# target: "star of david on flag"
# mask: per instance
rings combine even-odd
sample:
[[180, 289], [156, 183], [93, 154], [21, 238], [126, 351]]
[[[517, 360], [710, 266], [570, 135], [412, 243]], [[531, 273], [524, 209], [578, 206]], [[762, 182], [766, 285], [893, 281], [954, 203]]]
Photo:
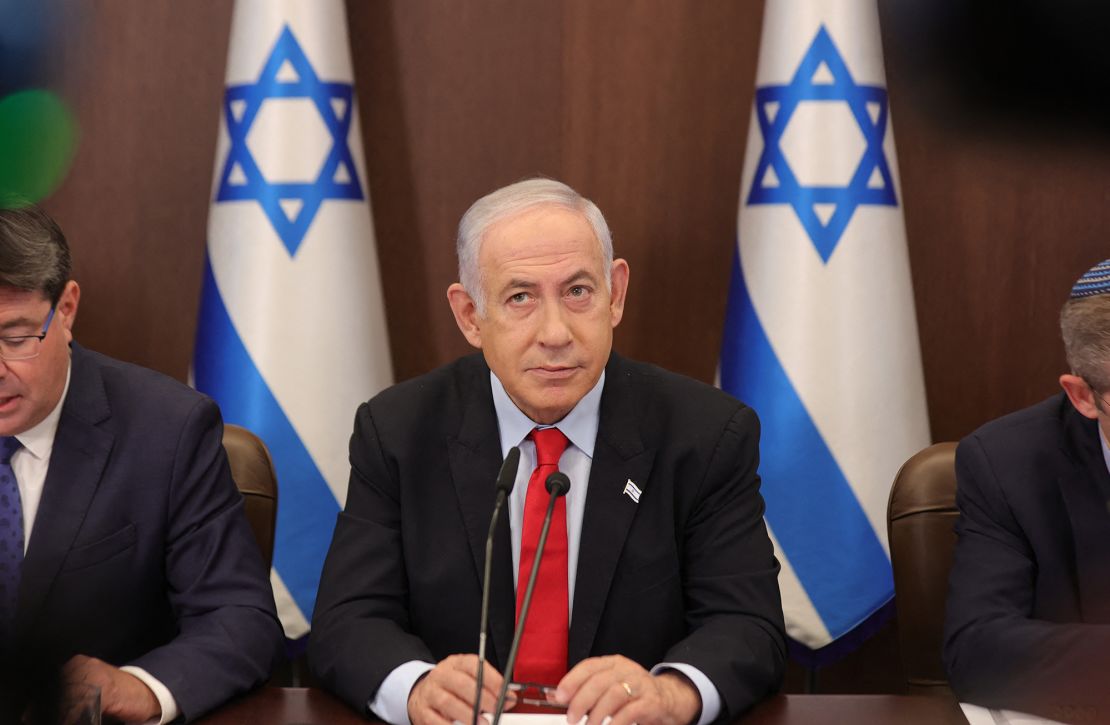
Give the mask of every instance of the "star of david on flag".
[[[350, 83], [321, 81], [290, 28], [285, 25], [255, 83], [228, 86], [224, 101], [224, 115], [231, 144], [220, 178], [216, 198], [218, 202], [251, 200], [259, 202], [291, 255], [295, 255], [322, 202], [328, 199], [362, 200], [363, 196], [347, 140], [350, 128], [353, 89]], [[267, 100], [305, 98], [311, 100], [330, 136], [331, 146], [315, 179], [308, 181], [279, 181], [267, 179], [252, 153], [247, 139]]]
[[290, 640], [307, 635], [322, 567], [351, 473], [347, 447], [357, 406], [392, 383], [392, 368], [368, 189], [359, 183], [366, 178], [343, 0], [236, 0], [229, 46], [224, 98], [214, 165], [205, 266], [193, 369], [194, 385], [218, 402], [225, 421], [250, 429], [267, 444], [279, 487], [271, 580], [279, 617]]
[[[897, 206], [897, 200], [889, 166], [883, 150], [883, 142], [887, 125], [887, 92], [883, 87], [857, 84], [823, 24], [788, 84], [763, 86], [756, 89], [755, 109], [764, 144], [747, 202], [751, 204], [790, 204], [823, 260], [828, 261], [857, 207], [863, 204]], [[782, 147], [784, 134], [800, 105], [806, 102], [846, 103], [864, 139], [865, 147], [855, 171], [844, 186], [804, 184], [793, 170]], [[825, 143], [837, 143], [838, 139], [828, 138]]]
[[904, 224], [897, 198], [897, 165], [886, 92], [876, 3], [863, 0], [778, 0], [767, 2], [739, 201], [736, 247], [720, 357], [720, 387], [751, 406], [761, 418], [760, 465], [766, 522], [782, 568], [778, 579], [793, 659], [816, 668], [834, 661], [866, 639], [892, 610], [894, 590], [886, 532], [886, 505], [892, 480], [904, 461], [929, 443], [929, 429]]

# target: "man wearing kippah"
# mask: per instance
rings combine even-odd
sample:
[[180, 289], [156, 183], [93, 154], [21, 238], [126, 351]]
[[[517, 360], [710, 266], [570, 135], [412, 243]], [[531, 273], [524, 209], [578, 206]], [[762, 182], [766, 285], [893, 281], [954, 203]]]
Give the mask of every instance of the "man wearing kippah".
[[1064, 393], [987, 424], [960, 442], [956, 457], [960, 518], [956, 528], [958, 543], [950, 577], [944, 655], [952, 687], [961, 700], [985, 706], [1026, 711], [1065, 721], [1110, 722], [1110, 422], [1110, 259], [1093, 267], [1078, 280], [1060, 314], [1061, 330], [1070, 371], [1058, 378]]

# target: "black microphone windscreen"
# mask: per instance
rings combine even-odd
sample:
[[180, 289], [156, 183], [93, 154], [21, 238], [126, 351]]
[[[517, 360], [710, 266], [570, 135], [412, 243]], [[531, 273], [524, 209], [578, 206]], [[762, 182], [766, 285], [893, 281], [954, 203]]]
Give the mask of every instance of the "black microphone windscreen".
[[548, 476], [545, 482], [545, 488], [549, 494], [557, 496], [563, 496], [570, 490], [570, 482], [568, 477], [562, 472], [556, 471]]
[[520, 452], [519, 448], [514, 446], [509, 451], [499, 472], [496, 483], [497, 490], [502, 491], [507, 495], [510, 494], [514, 486], [518, 470], [520, 457]]

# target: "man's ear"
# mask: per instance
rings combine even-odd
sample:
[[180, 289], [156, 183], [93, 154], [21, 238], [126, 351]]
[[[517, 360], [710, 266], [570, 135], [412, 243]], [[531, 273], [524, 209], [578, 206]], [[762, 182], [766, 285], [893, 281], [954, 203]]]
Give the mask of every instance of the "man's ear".
[[78, 309], [80, 296], [80, 289], [76, 281], [70, 279], [66, 284], [55, 307], [55, 316], [59, 318], [56, 324], [60, 323], [67, 337], [67, 344], [72, 341], [72, 329]]
[[448, 301], [459, 329], [467, 340], [473, 347], [481, 349], [481, 342], [480, 319], [475, 302], [463, 286], [457, 282], [450, 285], [447, 291]]
[[1090, 419], [1097, 419], [1099, 411], [1094, 392], [1084, 379], [1073, 374], [1060, 375], [1059, 382], [1075, 409], [1082, 415]]
[[616, 259], [612, 262], [610, 274], [610, 301], [611, 325], [615, 328], [622, 320], [630, 273], [628, 263], [623, 259]]

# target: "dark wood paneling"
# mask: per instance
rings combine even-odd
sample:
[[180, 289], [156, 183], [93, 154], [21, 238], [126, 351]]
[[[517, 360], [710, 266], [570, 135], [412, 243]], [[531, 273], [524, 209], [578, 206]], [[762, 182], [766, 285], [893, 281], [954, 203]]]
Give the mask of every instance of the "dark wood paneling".
[[[1094, 263], [1110, 256], [1106, 230], [1110, 225], [1110, 134], [1092, 132], [1084, 119], [1071, 118], [1072, 107], [1055, 117], [1042, 104], [1031, 119], [1021, 110], [1037, 103], [1000, 100], [995, 105], [978, 98], [973, 108], [961, 102], [962, 85], [973, 69], [946, 76], [931, 76], [921, 66], [921, 56], [945, 52], [920, 33], [921, 8], [890, 0], [880, 3], [893, 122], [897, 145], [933, 440], [958, 440], [986, 421], [1060, 391], [1055, 379], [1066, 369], [1056, 318], [1074, 280]], [[1091, 69], [1080, 66], [1059, 69], [1069, 74], [1083, 74]]]
[[631, 270], [629, 303], [615, 342], [622, 352], [711, 382], [714, 376], [733, 250], [741, 165], [750, 113], [761, 20], [759, 3], [676, 3], [662, 0], [618, 4], [585, 2], [567, 3], [563, 124], [565, 130], [564, 179], [597, 202], [611, 224], [616, 252], [628, 259]]
[[59, 220], [72, 246], [76, 276], [84, 291], [76, 329], [78, 340], [105, 353], [144, 364], [184, 380], [190, 364], [206, 236], [206, 226], [230, 20], [231, 0], [201, 3], [83, 3], [82, 22], [63, 25], [66, 85], [79, 125], [79, 145], [68, 179], [45, 205]]
[[[727, 277], [705, 277], [705, 269], [724, 269], [731, 259], [740, 164], [749, 114], [760, 18], [758, 4], [681, 4], [656, 0], [617, 5], [584, 2], [350, 4], [352, 43], [363, 111], [365, 141], [397, 377], [408, 377], [445, 362], [467, 349], [446, 308], [444, 290], [456, 277], [452, 243], [459, 215], [480, 194], [528, 175], [544, 174], [565, 180], [599, 203], [613, 227], [617, 249], [632, 265], [631, 305], [616, 339], [621, 350], [709, 380], [713, 377]], [[688, 319], [704, 319], [704, 324], [673, 324]]]
[[536, 174], [559, 176], [562, 21], [558, 3], [501, 1], [476, 3], [350, 3], [349, 18], [375, 220], [396, 377], [402, 379], [424, 372], [469, 350], [447, 308], [445, 290], [457, 277], [453, 246], [458, 218], [481, 195], [514, 180]]

